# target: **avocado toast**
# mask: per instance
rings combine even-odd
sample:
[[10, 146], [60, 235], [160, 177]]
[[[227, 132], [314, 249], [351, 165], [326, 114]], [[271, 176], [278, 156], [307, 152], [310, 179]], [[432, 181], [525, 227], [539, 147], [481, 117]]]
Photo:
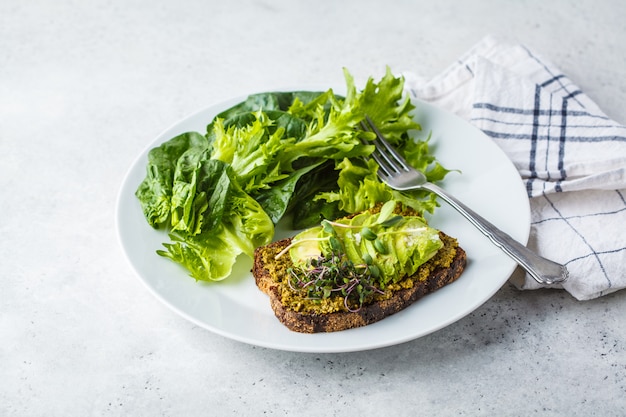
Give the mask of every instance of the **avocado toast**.
[[333, 332], [371, 324], [402, 310], [420, 298], [456, 280], [463, 272], [466, 262], [466, 254], [455, 239], [442, 232], [429, 227], [420, 215], [391, 201], [366, 211], [330, 222], [325, 220], [319, 227], [308, 229], [292, 238], [283, 239], [255, 249], [252, 271], [257, 287], [269, 296], [271, 306], [278, 320], [291, 330], [304, 333]]

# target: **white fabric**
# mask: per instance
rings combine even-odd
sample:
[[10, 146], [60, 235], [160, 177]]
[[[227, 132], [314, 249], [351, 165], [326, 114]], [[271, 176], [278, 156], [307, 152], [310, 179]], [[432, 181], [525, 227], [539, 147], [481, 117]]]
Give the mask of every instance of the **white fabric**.
[[[524, 46], [502, 42], [493, 37], [487, 37], [438, 77], [428, 81], [410, 73], [405, 74], [407, 91], [413, 96], [452, 112], [469, 121], [484, 132], [503, 149], [518, 170], [530, 198], [531, 214], [531, 233], [528, 246], [543, 256], [566, 265], [571, 277], [561, 286], [550, 286], [565, 289], [579, 300], [592, 299], [626, 287], [626, 127], [611, 120], [557, 68]], [[520, 289], [535, 289], [540, 287], [529, 275], [512, 282]]]

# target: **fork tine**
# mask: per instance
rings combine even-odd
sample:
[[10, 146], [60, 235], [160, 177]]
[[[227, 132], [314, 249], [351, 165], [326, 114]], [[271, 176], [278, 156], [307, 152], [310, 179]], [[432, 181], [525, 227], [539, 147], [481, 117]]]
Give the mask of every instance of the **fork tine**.
[[[397, 168], [393, 164], [389, 156], [385, 155], [385, 150], [380, 144], [379, 139], [371, 142], [363, 142], [369, 144], [373, 144], [375, 148], [374, 152], [370, 154], [370, 157], [375, 160], [379, 167], [378, 172], [379, 177], [384, 181], [386, 181], [399, 172]], [[361, 121], [361, 125], [364, 131], [373, 132], [371, 127], [363, 121]]]
[[400, 172], [394, 169], [393, 165], [390, 165], [386, 158], [382, 158], [375, 152], [370, 155], [377, 163], [379, 165], [378, 174], [385, 182], [396, 172]]
[[375, 133], [378, 139], [372, 142], [376, 148], [376, 152], [372, 153], [371, 156], [378, 164], [384, 172], [383, 172], [386, 176], [390, 176], [394, 173], [399, 173], [402, 171], [409, 171], [410, 169], [405, 161], [389, 143], [378, 129], [370, 118], [366, 114], [365, 118], [367, 125], [364, 120], [360, 123], [365, 130]]

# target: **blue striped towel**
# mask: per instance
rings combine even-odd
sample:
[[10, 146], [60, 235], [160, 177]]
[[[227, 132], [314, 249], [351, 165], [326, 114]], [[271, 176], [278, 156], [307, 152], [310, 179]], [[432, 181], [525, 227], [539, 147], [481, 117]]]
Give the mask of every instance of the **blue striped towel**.
[[[456, 114], [478, 127], [504, 150], [519, 172], [528, 194], [531, 210], [531, 230], [528, 246], [543, 256], [566, 265], [570, 272], [570, 279], [557, 288], [563, 288], [579, 300], [592, 299], [626, 287], [626, 127], [610, 119], [578, 87], [553, 65], [523, 45], [508, 44], [490, 35], [478, 44], [440, 75], [428, 81], [410, 73], [404, 73], [409, 94]], [[529, 275], [513, 274], [511, 282], [520, 289], [536, 289], [541, 287]]]

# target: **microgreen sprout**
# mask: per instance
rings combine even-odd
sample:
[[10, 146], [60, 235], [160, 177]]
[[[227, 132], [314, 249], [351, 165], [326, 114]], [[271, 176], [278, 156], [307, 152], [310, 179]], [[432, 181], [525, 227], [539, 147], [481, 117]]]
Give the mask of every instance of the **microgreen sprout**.
[[303, 293], [306, 298], [319, 300], [328, 298], [335, 294], [343, 297], [345, 308], [351, 312], [357, 312], [369, 301], [374, 293], [385, 293], [374, 285], [380, 273], [375, 265], [362, 264], [356, 265], [349, 260], [339, 252], [334, 252], [327, 256], [321, 256], [317, 258], [311, 258], [307, 263], [308, 268], [301, 270], [290, 269], [290, 278], [287, 283], [293, 291]]

